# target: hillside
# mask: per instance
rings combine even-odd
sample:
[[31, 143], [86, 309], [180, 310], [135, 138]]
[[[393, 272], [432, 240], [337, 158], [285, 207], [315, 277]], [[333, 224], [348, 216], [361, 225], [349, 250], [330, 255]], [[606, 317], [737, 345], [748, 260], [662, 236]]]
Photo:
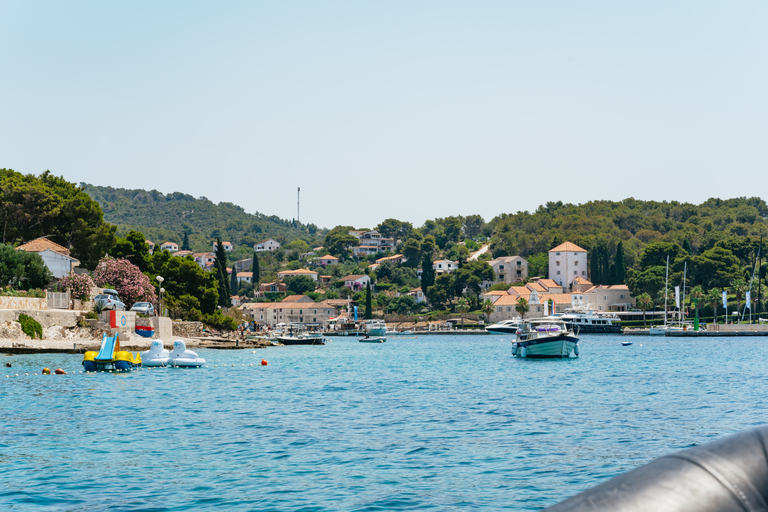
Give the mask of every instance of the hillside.
[[266, 238], [273, 238], [284, 244], [297, 239], [303, 239], [312, 246], [321, 244], [325, 233], [312, 224], [306, 226], [295, 222], [261, 214], [248, 214], [242, 207], [226, 202], [215, 204], [205, 197], [195, 198], [190, 195], [177, 192], [166, 195], [155, 190], [148, 191], [140, 189], [119, 189], [81, 183], [83, 190], [101, 206], [105, 220], [118, 226], [117, 235], [124, 235], [132, 229], [139, 231], [157, 244], [167, 241], [175, 242], [181, 246], [185, 231], [188, 235], [191, 251], [210, 251], [212, 242], [217, 237], [235, 244], [235, 256], [249, 257], [253, 244]]

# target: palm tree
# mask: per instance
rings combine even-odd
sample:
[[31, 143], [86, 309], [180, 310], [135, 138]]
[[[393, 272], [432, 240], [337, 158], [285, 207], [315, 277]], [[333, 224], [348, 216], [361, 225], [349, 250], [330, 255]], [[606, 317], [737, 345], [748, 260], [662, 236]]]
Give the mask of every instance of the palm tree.
[[644, 327], [646, 326], [646, 311], [652, 308], [654, 303], [651, 297], [648, 293], [643, 293], [636, 298], [636, 306], [643, 311], [643, 315]]
[[699, 307], [699, 303], [704, 297], [704, 292], [701, 286], [696, 285], [692, 288], [689, 293], [691, 300], [694, 301], [695, 307], [696, 316], [698, 319]]
[[457, 302], [457, 308], [461, 314], [461, 325], [463, 330], [464, 324], [464, 315], [470, 309], [468, 300], [464, 297], [461, 297]]
[[732, 285], [731, 287], [734, 292], [736, 296], [737, 308], [737, 314], [742, 310], [740, 306], [741, 300], [747, 289], [747, 284], [743, 279], [737, 278], [732, 281]]
[[713, 309], [714, 319], [713, 323], [717, 324], [717, 307], [719, 303], [722, 299], [722, 293], [716, 289], [711, 289], [706, 295], [704, 300], [710, 305], [711, 305]]
[[490, 314], [494, 311], [494, 307], [493, 303], [489, 300], [486, 299], [481, 305], [481, 309], [484, 314], [486, 315], [486, 321], [490, 323]]
[[521, 297], [516, 301], [515, 310], [519, 313], [522, 319], [524, 318], [525, 314], [529, 311], [529, 307], [528, 302], [525, 298]]

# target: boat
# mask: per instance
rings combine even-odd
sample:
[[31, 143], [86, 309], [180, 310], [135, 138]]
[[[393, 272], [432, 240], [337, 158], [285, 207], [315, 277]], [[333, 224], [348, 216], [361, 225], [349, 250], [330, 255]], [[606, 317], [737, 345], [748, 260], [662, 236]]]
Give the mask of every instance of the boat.
[[370, 336], [382, 336], [386, 334], [387, 330], [386, 324], [383, 320], [377, 319], [364, 320], [363, 327], [366, 333]]
[[299, 324], [289, 324], [285, 329], [273, 335], [274, 339], [284, 345], [325, 345], [326, 341], [322, 333], [318, 332], [311, 332], [307, 331], [306, 326]]
[[82, 363], [85, 371], [125, 371], [140, 367], [142, 364], [141, 355], [138, 353], [134, 354], [120, 349], [119, 334], [109, 337], [104, 332], [101, 346], [99, 351], [86, 351]]
[[570, 330], [578, 330], [579, 333], [587, 333], [591, 334], [604, 333], [622, 333], [622, 328], [619, 324], [619, 319], [615, 315], [601, 314], [593, 310], [585, 311], [568, 310], [563, 314], [559, 316], [566, 324]]
[[630, 341], [624, 341], [620, 343], [622, 344], [620, 345], [625, 346], [630, 346], [634, 343]]
[[485, 327], [485, 330], [490, 333], [497, 334], [516, 334], [521, 323], [521, 319], [515, 319], [503, 320], [494, 324]]
[[562, 319], [555, 317], [544, 317], [540, 318], [524, 321], [517, 332], [516, 341], [513, 341], [513, 355], [520, 358], [568, 358], [574, 353], [577, 357], [579, 353], [578, 344], [578, 338]]
[[386, 338], [382, 336], [376, 336], [374, 337], [368, 337], [360, 338], [358, 341], [362, 343], [384, 343], [386, 340]]
[[161, 340], [153, 340], [151, 344], [150, 349], [141, 353], [142, 366], [151, 367], [162, 367], [167, 366], [170, 353], [167, 349], [165, 349]]
[[389, 331], [390, 330], [386, 331], [385, 335], [414, 335], [415, 333], [414, 331], [410, 330], [404, 330], [400, 331], [394, 330]]
[[186, 349], [185, 342], [181, 340], [174, 341], [173, 350], [169, 353], [167, 366], [190, 368], [195, 367], [200, 367], [205, 363], [205, 359], [198, 356], [198, 354], [193, 351]]

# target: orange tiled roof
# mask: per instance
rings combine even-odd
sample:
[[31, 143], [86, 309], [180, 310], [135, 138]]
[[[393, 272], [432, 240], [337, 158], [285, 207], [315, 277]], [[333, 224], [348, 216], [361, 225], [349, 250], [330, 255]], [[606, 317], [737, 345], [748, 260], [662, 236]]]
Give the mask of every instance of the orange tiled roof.
[[327, 255], [321, 257], [320, 259], [323, 260], [337, 260], [339, 259], [329, 254], [325, 254]]
[[512, 306], [516, 305], [520, 297], [513, 295], [506, 295], [500, 297], [494, 302], [494, 306]]
[[590, 281], [579, 276], [573, 281], [576, 284], [592, 284]]
[[548, 300], [553, 300], [555, 304], [571, 304], [571, 293], [553, 294], [546, 294], [540, 294], [539, 298], [540, 302], [544, 302]]
[[509, 288], [507, 293], [510, 295], [522, 296], [526, 298], [530, 296], [531, 290], [525, 286], [513, 286]]
[[525, 286], [532, 290], [534, 290], [538, 292], [547, 292], [546, 288], [539, 283], [537, 282], [532, 282], [534, 283], [529, 283]]
[[66, 256], [70, 256], [70, 250], [44, 237], [40, 237], [16, 248], [16, 250], [22, 250], [28, 252], [41, 252], [48, 249]]
[[546, 288], [560, 288], [562, 287], [558, 283], [551, 279], [541, 279], [537, 282], [542, 285]]
[[587, 252], [586, 250], [570, 242], [565, 242], [550, 250], [549, 252]]

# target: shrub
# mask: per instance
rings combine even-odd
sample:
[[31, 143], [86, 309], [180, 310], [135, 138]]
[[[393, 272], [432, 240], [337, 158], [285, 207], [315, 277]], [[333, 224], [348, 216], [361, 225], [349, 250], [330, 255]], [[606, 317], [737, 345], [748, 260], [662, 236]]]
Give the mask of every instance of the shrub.
[[86, 319], [99, 319], [99, 317], [97, 313], [93, 311], [89, 311], [85, 316]]
[[37, 334], [38, 338], [42, 340], [42, 328], [41, 324], [31, 317], [25, 314], [20, 314], [18, 320], [21, 325], [22, 331], [31, 338], [35, 340], [35, 334]]
[[213, 314], [208, 314], [203, 316], [202, 321], [207, 325], [215, 329], [232, 331], [237, 329], [237, 322], [233, 318], [223, 315], [219, 309]]
[[137, 302], [156, 302], [156, 296], [155, 289], [148, 276], [142, 273], [138, 267], [125, 259], [115, 259], [105, 256], [99, 263], [94, 272], [94, 282], [100, 286], [112, 285], [124, 303], [129, 306]]
[[83, 301], [89, 300], [91, 288], [95, 285], [90, 276], [73, 273], [71, 273], [63, 278], [58, 282], [60, 287], [69, 291], [71, 298]]

